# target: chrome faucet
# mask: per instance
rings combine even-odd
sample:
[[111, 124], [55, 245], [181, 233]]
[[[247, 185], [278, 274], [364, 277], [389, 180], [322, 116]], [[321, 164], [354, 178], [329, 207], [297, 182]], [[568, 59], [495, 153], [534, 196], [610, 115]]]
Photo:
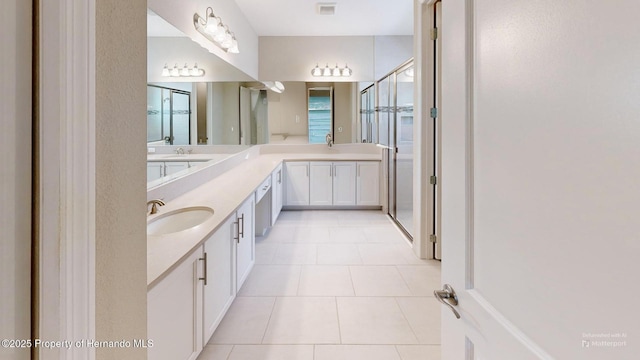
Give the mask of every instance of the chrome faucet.
[[149, 213], [149, 215], [156, 214], [158, 211], [158, 206], [162, 206], [166, 205], [166, 203], [160, 199], [155, 199], [147, 202], [147, 210], [150, 204], [152, 205], [151, 210]]
[[333, 143], [333, 141], [331, 133], [328, 133], [326, 136], [326, 142], [329, 147], [332, 147]]
[[180, 155], [184, 155], [185, 153], [184, 149], [181, 147], [175, 150], [176, 154]]

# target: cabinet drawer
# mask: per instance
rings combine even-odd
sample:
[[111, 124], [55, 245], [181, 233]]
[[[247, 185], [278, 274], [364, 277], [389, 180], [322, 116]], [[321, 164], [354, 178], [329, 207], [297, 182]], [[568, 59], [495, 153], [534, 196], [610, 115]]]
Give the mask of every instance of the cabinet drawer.
[[271, 186], [271, 176], [268, 176], [266, 180], [262, 182], [255, 192], [256, 199], [256, 203], [260, 201], [264, 196]]

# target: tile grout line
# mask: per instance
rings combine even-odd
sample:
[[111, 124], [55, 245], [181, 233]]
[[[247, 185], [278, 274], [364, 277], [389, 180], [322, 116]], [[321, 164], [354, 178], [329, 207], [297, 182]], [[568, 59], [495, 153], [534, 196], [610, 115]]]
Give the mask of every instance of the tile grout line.
[[341, 327], [339, 311], [338, 304], [338, 296], [334, 297], [335, 306], [336, 310], [336, 314], [338, 323], [338, 328], [340, 343], [342, 346], [343, 342], [341, 331]]
[[233, 351], [234, 350], [236, 345], [234, 344], [232, 345], [231, 346], [231, 351], [230, 351], [225, 359], [225, 360], [229, 360]]
[[[263, 336], [260, 342], [260, 344], [264, 344], [264, 340], [266, 336], [266, 334], [268, 330], [271, 319], [272, 318], [276, 303], [278, 299], [277, 295], [275, 298], [274, 296], [274, 300], [267, 324], [263, 333]], [[235, 348], [235, 345], [234, 346]]]
[[407, 323], [413, 334], [416, 341], [416, 345], [420, 345], [421, 344], [419, 339], [412, 325], [411, 326], [411, 322], [408, 321], [407, 316], [402, 308], [402, 307], [398, 301], [398, 297], [394, 297], [394, 300], [396, 304], [400, 310], [403, 317]]

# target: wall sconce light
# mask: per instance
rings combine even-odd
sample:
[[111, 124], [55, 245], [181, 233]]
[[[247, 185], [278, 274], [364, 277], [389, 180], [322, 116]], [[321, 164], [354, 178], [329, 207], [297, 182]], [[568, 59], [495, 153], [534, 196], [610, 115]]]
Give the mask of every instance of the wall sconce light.
[[282, 93], [285, 89], [284, 85], [279, 81], [262, 81], [263, 85], [270, 90], [271, 90], [277, 93]]
[[312, 76], [317, 77], [348, 77], [352, 75], [352, 70], [345, 64], [345, 68], [341, 68], [336, 64], [335, 68], [330, 68], [328, 64], [323, 68], [319, 68], [318, 63], [311, 71]]
[[204, 76], [205, 72], [204, 70], [198, 67], [197, 63], [191, 68], [185, 63], [184, 67], [180, 68], [178, 67], [177, 62], [173, 68], [169, 68], [166, 63], [162, 71], [162, 76], [167, 77], [199, 77]]
[[233, 32], [230, 31], [228, 26], [223, 23], [221, 18], [215, 15], [212, 8], [208, 7], [206, 10], [206, 14], [205, 18], [201, 17], [199, 14], [195, 13], [193, 19], [196, 30], [223, 50], [230, 53], [239, 53], [238, 43]]

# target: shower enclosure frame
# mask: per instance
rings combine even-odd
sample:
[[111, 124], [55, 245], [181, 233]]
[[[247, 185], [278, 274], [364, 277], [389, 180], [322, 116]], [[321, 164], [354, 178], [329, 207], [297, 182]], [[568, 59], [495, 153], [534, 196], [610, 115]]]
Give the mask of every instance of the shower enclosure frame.
[[174, 139], [174, 132], [173, 119], [174, 113], [173, 108], [174, 98], [174, 94], [186, 95], [188, 98], [188, 113], [189, 117], [187, 129], [188, 129], [188, 134], [189, 146], [191, 143], [191, 116], [192, 112], [191, 107], [191, 92], [186, 91], [162, 86], [153, 84], [147, 84], [147, 87], [151, 87], [169, 91], [169, 135], [165, 135], [164, 122], [164, 106], [165, 108], [164, 100], [161, 95], [160, 110], [161, 119], [160, 119], [161, 127], [160, 125], [161, 138], [155, 141], [165, 141], [166, 145], [173, 145]]

